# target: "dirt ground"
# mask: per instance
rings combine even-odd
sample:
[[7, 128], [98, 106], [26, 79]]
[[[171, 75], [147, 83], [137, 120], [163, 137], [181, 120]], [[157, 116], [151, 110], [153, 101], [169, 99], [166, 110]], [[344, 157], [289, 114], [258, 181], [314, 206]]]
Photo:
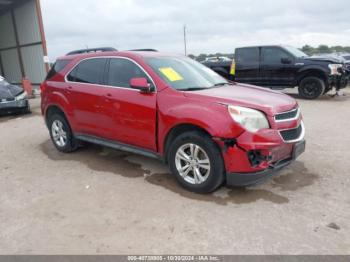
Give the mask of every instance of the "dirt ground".
[[246, 189], [223, 188], [210, 195], [197, 195], [181, 189], [169, 174], [166, 166], [156, 160], [96, 146], [87, 146], [72, 154], [61, 154], [54, 149], [40, 113], [38, 99], [32, 100], [33, 114], [25, 116], [0, 117], [0, 254], [350, 254], [350, 102], [350, 93], [347, 89], [347, 96], [334, 98], [326, 96], [316, 101], [299, 100], [303, 113], [307, 130], [307, 150], [300, 159], [276, 177], [259, 186]]

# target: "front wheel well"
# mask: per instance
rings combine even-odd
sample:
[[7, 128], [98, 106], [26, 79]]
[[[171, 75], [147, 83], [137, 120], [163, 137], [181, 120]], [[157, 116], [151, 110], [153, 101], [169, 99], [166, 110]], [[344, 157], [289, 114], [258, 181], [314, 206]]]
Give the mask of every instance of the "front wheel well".
[[62, 112], [64, 111], [57, 106], [53, 105], [49, 107], [46, 111], [45, 118], [45, 122], [47, 126], [49, 125], [49, 121], [50, 117], [54, 115], [54, 114], [58, 114], [62, 115], [67, 121], [67, 119], [64, 112]]
[[319, 70], [308, 70], [306, 71], [301, 73], [298, 78], [298, 86], [303, 79], [307, 77], [316, 77], [322, 79], [324, 81], [326, 88], [328, 87], [328, 83], [326, 74], [323, 72]]
[[204, 129], [198, 126], [191, 124], [181, 124], [172, 128], [168, 133], [165, 140], [164, 145], [164, 159], [167, 163], [167, 158], [169, 149], [172, 143], [176, 137], [186, 132], [196, 131], [201, 133], [207, 136], [211, 137], [211, 135]]

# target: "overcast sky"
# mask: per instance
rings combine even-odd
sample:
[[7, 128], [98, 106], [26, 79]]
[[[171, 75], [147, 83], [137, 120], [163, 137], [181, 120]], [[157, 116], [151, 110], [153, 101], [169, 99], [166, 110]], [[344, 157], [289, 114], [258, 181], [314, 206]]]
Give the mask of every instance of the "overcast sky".
[[183, 25], [187, 24], [188, 40], [188, 53], [194, 54], [223, 52], [232, 53], [235, 47], [248, 45], [263, 44], [287, 44], [299, 47], [307, 44], [316, 46], [320, 44], [335, 45], [350, 45], [350, 12], [348, 0], [248, 0], [241, 1], [229, 0], [177, 0], [173, 1], [157, 0], [63, 0], [56, 1], [47, 0], [41, 0], [45, 30], [49, 54], [52, 60], [61, 55], [71, 50], [88, 47], [107, 46], [115, 47], [119, 50], [142, 48], [154, 48], [162, 51], [184, 53], [183, 34]]

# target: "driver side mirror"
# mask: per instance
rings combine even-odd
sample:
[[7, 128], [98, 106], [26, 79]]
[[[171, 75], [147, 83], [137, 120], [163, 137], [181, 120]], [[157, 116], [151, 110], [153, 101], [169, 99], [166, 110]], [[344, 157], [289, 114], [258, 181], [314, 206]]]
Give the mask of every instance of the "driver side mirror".
[[130, 81], [130, 87], [136, 89], [141, 90], [139, 91], [143, 93], [147, 93], [151, 92], [151, 86], [148, 82], [146, 78], [132, 78]]
[[281, 63], [284, 64], [291, 64], [292, 62], [293, 61], [289, 58], [281, 58]]

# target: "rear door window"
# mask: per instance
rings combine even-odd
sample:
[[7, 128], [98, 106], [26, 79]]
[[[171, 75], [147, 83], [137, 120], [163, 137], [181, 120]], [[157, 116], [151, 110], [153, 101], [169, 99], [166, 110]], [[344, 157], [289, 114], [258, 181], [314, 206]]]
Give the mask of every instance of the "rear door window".
[[84, 60], [77, 65], [71, 72], [67, 77], [68, 81], [84, 83], [95, 84], [103, 84], [104, 82], [104, 76], [105, 68], [107, 60], [106, 58], [96, 58], [92, 59]]
[[236, 63], [239, 64], [258, 64], [259, 62], [259, 48], [253, 47], [251, 48], [245, 48], [237, 49], [236, 52]]

